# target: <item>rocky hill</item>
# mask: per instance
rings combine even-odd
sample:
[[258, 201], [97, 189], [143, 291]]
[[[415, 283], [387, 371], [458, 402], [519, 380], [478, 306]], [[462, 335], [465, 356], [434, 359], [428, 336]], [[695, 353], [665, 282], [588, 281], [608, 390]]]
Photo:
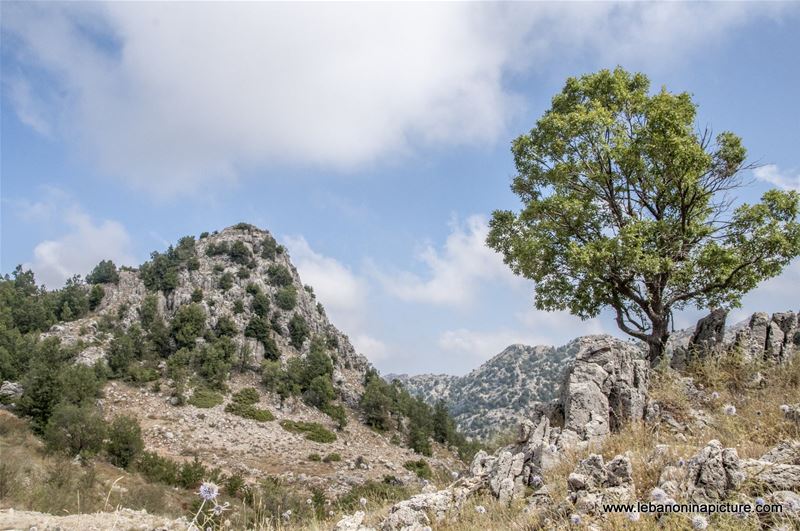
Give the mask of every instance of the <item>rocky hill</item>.
[[498, 432], [514, 428], [524, 417], [533, 402], [551, 400], [558, 391], [566, 367], [574, 354], [567, 347], [531, 346], [517, 344], [510, 346], [465, 376], [458, 377], [450, 375], [385, 375], [387, 380], [398, 380], [413, 394], [418, 395], [430, 404], [443, 399], [462, 431], [469, 436], [484, 438]]

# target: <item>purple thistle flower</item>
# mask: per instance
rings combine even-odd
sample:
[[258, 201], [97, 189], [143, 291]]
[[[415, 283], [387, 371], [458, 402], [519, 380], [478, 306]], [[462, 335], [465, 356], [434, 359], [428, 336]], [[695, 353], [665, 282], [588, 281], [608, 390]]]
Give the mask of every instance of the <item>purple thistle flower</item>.
[[219, 487], [215, 484], [211, 482], [203, 482], [199, 489], [199, 493], [200, 497], [206, 501], [210, 501], [216, 499], [219, 494]]

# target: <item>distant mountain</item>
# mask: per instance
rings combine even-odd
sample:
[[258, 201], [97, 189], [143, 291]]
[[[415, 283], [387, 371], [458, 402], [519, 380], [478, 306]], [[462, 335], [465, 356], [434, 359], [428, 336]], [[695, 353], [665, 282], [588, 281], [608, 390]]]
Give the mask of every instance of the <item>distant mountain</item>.
[[432, 404], [441, 399], [445, 401], [462, 431], [469, 436], [484, 438], [514, 427], [526, 414], [533, 402], [550, 400], [555, 397], [559, 390], [563, 374], [573, 355], [566, 347], [514, 345], [510, 346], [465, 376], [439, 375], [424, 374], [415, 376], [389, 374], [384, 377], [390, 381], [397, 379], [412, 393]]

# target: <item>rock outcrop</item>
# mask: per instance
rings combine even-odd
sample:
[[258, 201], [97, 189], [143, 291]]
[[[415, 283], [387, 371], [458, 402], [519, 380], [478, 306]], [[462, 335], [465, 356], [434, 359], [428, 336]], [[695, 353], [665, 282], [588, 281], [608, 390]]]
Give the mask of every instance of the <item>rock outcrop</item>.
[[790, 360], [800, 346], [800, 331], [797, 314], [792, 311], [774, 313], [771, 317], [763, 312], [754, 313], [746, 326], [739, 330], [734, 341], [734, 347], [739, 348], [749, 359], [763, 359], [775, 363], [782, 363]]
[[677, 370], [684, 370], [694, 359], [712, 355], [719, 355], [724, 349], [726, 327], [725, 327], [728, 311], [724, 309], [715, 309], [708, 315], [699, 320], [687, 344], [674, 346], [670, 365]]
[[630, 461], [627, 457], [619, 455], [606, 464], [601, 455], [592, 454], [582, 461], [569, 476], [567, 482], [569, 494], [567, 499], [574, 504], [576, 512], [583, 514], [602, 514], [602, 505], [612, 503], [626, 503], [635, 500], [635, 486], [632, 479], [632, 466]]

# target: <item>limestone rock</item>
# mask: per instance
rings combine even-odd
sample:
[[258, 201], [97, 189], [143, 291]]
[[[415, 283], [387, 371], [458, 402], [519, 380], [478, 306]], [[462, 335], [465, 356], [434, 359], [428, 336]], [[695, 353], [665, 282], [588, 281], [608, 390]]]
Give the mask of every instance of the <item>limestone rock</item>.
[[23, 392], [23, 388], [20, 383], [8, 381], [3, 381], [0, 387], [0, 400], [14, 401], [18, 399], [22, 396]]
[[718, 440], [712, 440], [688, 462], [685, 482], [680, 489], [685, 492], [688, 499], [699, 503], [725, 499], [731, 491], [738, 489], [745, 477], [735, 448], [724, 448]]
[[800, 441], [794, 440], [792, 441], [785, 441], [770, 450], [761, 457], [760, 460], [776, 464], [781, 464], [800, 465]]
[[747, 477], [758, 482], [770, 491], [789, 490], [796, 490], [800, 489], [800, 465], [788, 464], [778, 464], [761, 460], [748, 459], [742, 461], [742, 467]]
[[577, 512], [587, 514], [600, 514], [602, 510], [602, 505], [608, 503], [624, 503], [635, 499], [635, 486], [632, 479], [632, 466], [628, 457], [624, 456], [616, 456], [613, 460], [606, 464], [601, 455], [593, 454], [582, 460], [568, 478], [569, 501], [573, 503]]
[[337, 522], [336, 526], [334, 527], [334, 531], [374, 531], [373, 528], [363, 527], [362, 523], [365, 517], [365, 513], [363, 511], [359, 511], [352, 515], [347, 516]]
[[694, 358], [720, 354], [724, 348], [725, 326], [728, 311], [724, 309], [715, 309], [708, 315], [699, 320], [687, 345], [675, 348], [671, 360], [671, 366], [677, 370], [684, 370]]
[[569, 369], [561, 395], [565, 416], [564, 431], [576, 432], [582, 440], [591, 441], [601, 439], [630, 421], [643, 419], [647, 400], [647, 388], [649, 377], [649, 367], [647, 361], [642, 357], [643, 351], [633, 344], [608, 336], [586, 336], [569, 343], [576, 352], [574, 365]]

